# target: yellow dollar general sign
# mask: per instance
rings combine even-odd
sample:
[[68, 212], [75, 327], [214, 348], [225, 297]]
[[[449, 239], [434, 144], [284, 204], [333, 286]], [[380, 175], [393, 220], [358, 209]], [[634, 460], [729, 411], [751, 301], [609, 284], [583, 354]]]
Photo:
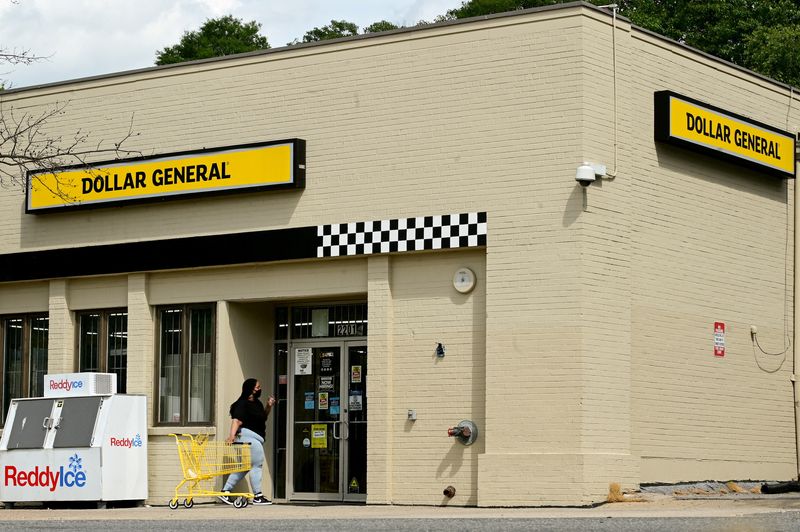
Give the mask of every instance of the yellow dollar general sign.
[[677, 94], [670, 91], [655, 92], [655, 139], [715, 156], [779, 177], [795, 178], [795, 135]]
[[37, 213], [85, 207], [102, 207], [125, 202], [140, 202], [170, 199], [200, 194], [216, 194], [232, 192], [250, 192], [268, 189], [305, 188], [305, 141], [298, 139], [228, 147], [206, 150], [176, 153], [94, 164], [90, 166], [73, 166], [44, 171], [32, 171], [28, 173], [26, 212]]

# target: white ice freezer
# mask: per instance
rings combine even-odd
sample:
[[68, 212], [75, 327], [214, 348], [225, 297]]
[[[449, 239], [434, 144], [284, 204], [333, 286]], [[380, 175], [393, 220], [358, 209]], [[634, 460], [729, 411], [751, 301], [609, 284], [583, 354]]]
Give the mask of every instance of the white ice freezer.
[[80, 373], [45, 376], [45, 398], [12, 399], [0, 443], [0, 501], [7, 503], [20, 502], [145, 500], [148, 494], [146, 396], [115, 394], [116, 385], [108, 386], [106, 374], [115, 379], [113, 374]]

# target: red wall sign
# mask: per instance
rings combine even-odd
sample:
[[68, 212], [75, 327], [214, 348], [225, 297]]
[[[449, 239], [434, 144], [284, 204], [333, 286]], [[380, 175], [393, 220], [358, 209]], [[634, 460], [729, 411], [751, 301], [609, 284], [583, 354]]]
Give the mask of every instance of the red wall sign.
[[714, 356], [719, 357], [725, 357], [725, 322], [714, 322]]

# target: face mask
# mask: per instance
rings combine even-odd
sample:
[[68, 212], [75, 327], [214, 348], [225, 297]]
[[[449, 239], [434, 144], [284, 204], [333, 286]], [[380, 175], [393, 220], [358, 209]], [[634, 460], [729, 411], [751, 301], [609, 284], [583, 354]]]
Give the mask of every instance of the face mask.
[[254, 399], [258, 399], [261, 395], [262, 390], [256, 390], [258, 391], [254, 391], [253, 394], [252, 393]]

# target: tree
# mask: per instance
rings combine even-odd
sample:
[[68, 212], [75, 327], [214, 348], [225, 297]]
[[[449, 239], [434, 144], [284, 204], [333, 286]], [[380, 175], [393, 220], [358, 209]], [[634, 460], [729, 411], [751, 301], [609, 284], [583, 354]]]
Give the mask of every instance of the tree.
[[[702, 51], [786, 83], [800, 86], [800, 68], [796, 51], [800, 48], [800, 3], [796, 0], [618, 0], [619, 14], [630, 19], [632, 23]], [[562, 3], [567, 0], [469, 0], [444, 14], [443, 19], [456, 19], [479, 16], [522, 8], [529, 8]], [[607, 5], [607, 0], [589, 0], [596, 5]]]
[[184, 33], [179, 43], [173, 46], [167, 47], [156, 53], [156, 65], [163, 65], [228, 55], [271, 48], [266, 37], [259, 34], [261, 24], [254, 21], [244, 23], [241, 19], [235, 18], [230, 14], [216, 19], [209, 19], [196, 31], [188, 31]]
[[450, 10], [442, 17], [437, 17], [436, 21], [445, 20], [460, 19], [504, 12], [556, 4], [564, 2], [568, 0], [470, 0], [468, 1], [463, 1], [461, 6]]
[[762, 27], [753, 32], [747, 39], [746, 44], [744, 61], [750, 68], [779, 81], [796, 86], [800, 86], [800, 37], [800, 24], [771, 27]]
[[[332, 20], [330, 24], [325, 26], [315, 28], [306, 32], [302, 41], [296, 39], [286, 44], [292, 46], [301, 42], [306, 43], [340, 38], [359, 35], [359, 27], [354, 23], [343, 20]], [[386, 20], [382, 20], [375, 22], [364, 28], [363, 34], [375, 33], [393, 30], [402, 28]]]
[[302, 42], [307, 43], [340, 38], [357, 35], [359, 30], [358, 26], [354, 23], [343, 20], [331, 20], [331, 24], [320, 27], [316, 27], [311, 30], [307, 31], [303, 37]]
[[376, 33], [384, 31], [388, 31], [398, 29], [400, 27], [386, 20], [381, 20], [370, 25], [364, 28], [363, 33], [365, 34], [372, 33]]

